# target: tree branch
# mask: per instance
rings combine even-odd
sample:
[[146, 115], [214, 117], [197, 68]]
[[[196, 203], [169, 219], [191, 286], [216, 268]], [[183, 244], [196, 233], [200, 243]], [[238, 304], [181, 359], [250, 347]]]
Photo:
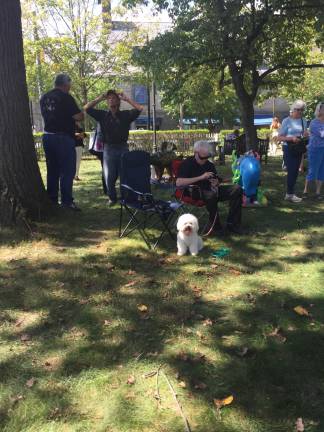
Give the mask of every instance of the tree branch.
[[274, 72], [280, 69], [285, 69], [289, 70], [294, 69], [301, 69], [324, 68], [324, 64], [320, 63], [316, 64], [307, 64], [295, 65], [279, 64], [267, 70], [260, 75], [259, 78], [260, 81], [264, 80], [265, 77]]

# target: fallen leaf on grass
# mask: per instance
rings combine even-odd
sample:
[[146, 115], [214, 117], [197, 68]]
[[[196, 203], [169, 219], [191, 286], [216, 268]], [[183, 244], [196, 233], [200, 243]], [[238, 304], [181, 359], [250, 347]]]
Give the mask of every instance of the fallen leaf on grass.
[[61, 416], [61, 413], [59, 408], [57, 407], [50, 411], [50, 412], [48, 416], [48, 419], [52, 420], [56, 419]]
[[304, 426], [302, 418], [298, 418], [296, 422], [296, 431], [299, 432], [304, 432], [305, 428], [304, 430]]
[[155, 391], [154, 394], [154, 398], [159, 401], [161, 400], [161, 398], [157, 391]]
[[239, 276], [243, 273], [241, 272], [240, 271], [233, 268], [230, 268], [229, 271], [230, 273], [236, 276]]
[[208, 387], [207, 386], [206, 384], [202, 382], [199, 382], [195, 384], [194, 387], [196, 389], [200, 390], [204, 390]]
[[108, 263], [106, 267], [108, 271], [111, 271], [115, 269], [115, 265], [114, 265], [110, 263]]
[[225, 406], [229, 405], [233, 402], [234, 398], [232, 395], [229, 396], [223, 399], [215, 399], [213, 400], [214, 404], [218, 410]]
[[84, 305], [89, 303], [91, 301], [88, 299], [82, 299], [78, 302], [82, 305]]
[[23, 342], [30, 341], [31, 339], [30, 335], [28, 334], [23, 334], [20, 336], [20, 340]]
[[184, 381], [180, 381], [178, 385], [180, 386], [178, 387], [185, 388], [186, 388], [186, 383]]
[[201, 340], [206, 338], [200, 331], [196, 331], [196, 334]]
[[141, 305], [138, 305], [137, 309], [141, 312], [146, 312], [148, 311], [148, 307], [145, 305], [143, 304], [139, 304]]
[[36, 382], [36, 379], [33, 377], [28, 380], [27, 381], [25, 385], [29, 388], [33, 387]]
[[248, 347], [242, 347], [237, 353], [240, 357], [244, 357], [248, 352]]
[[16, 396], [11, 396], [10, 399], [13, 404], [15, 404], [24, 398], [22, 395], [18, 395]]
[[127, 382], [128, 385], [134, 385], [136, 381], [135, 377], [132, 375], [128, 377]]
[[203, 321], [203, 326], [211, 326], [213, 325], [213, 321], [210, 319], [208, 318]]
[[280, 333], [281, 329], [278, 327], [276, 327], [273, 331], [268, 334], [269, 337], [273, 337], [277, 339], [280, 343], [285, 343], [287, 338]]
[[136, 281], [131, 281], [127, 283], [123, 286], [127, 287], [131, 287], [135, 285], [136, 283]]
[[186, 353], [182, 352], [180, 352], [179, 354], [178, 352], [177, 358], [180, 360], [184, 361], [188, 361], [189, 357]]
[[129, 275], [134, 275], [138, 273], [134, 270], [128, 270], [127, 273]]
[[202, 291], [200, 289], [196, 289], [195, 291], [194, 289], [194, 298], [196, 299], [200, 299], [202, 295]]
[[20, 327], [23, 322], [24, 322], [25, 318], [26, 317], [23, 317], [19, 319], [15, 322], [15, 326], [17, 327]]
[[298, 315], [305, 316], [309, 316], [309, 312], [304, 308], [301, 306], [296, 306], [294, 309], [294, 310]]
[[111, 320], [104, 320], [104, 326], [109, 326], [113, 323], [112, 322]]
[[166, 258], [160, 258], [158, 261], [158, 262], [160, 265], [171, 264], [175, 263], [177, 260], [177, 258], [168, 257]]
[[298, 250], [296, 250], [292, 252], [291, 255], [292, 256], [298, 256], [302, 253]]
[[201, 353], [199, 353], [195, 354], [192, 358], [192, 362], [195, 363], [200, 363], [205, 361], [206, 360], [206, 356], [205, 355]]

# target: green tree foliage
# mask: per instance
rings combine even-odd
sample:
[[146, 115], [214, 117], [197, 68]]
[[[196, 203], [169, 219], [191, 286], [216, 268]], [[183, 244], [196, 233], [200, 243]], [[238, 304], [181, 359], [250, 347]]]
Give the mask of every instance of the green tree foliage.
[[[306, 69], [304, 73], [301, 76], [298, 82], [287, 82], [279, 87], [280, 94], [284, 96], [289, 102], [293, 102], [297, 98], [305, 101], [307, 105], [305, 116], [311, 119], [314, 115], [315, 108], [318, 102], [324, 101], [324, 76], [323, 69], [317, 68], [315, 69]], [[324, 53], [319, 50], [312, 50], [309, 55], [308, 63], [324, 63]]]
[[156, 77], [162, 96], [162, 104], [165, 110], [176, 119], [179, 115], [179, 106], [183, 105], [183, 112], [185, 117], [195, 117], [201, 120], [209, 118], [218, 120], [222, 125], [227, 125], [231, 127], [239, 116], [238, 101], [233, 86], [229, 86], [221, 90], [218, 87], [219, 76], [213, 69], [207, 66], [202, 66], [191, 73], [180, 75], [175, 71], [166, 76], [163, 72]]
[[39, 88], [43, 91], [50, 88], [56, 73], [64, 71], [72, 77], [73, 83], [73, 91], [79, 103], [84, 103], [108, 87], [116, 84], [125, 73], [125, 66], [130, 60], [132, 52], [132, 47], [140, 38], [139, 31], [135, 28], [117, 32], [113, 31], [111, 20], [107, 13], [107, 2], [102, 3], [105, 8], [104, 14], [97, 0], [22, 0], [24, 15], [23, 24], [28, 86], [30, 95], [39, 97]]
[[[162, 68], [167, 75], [172, 71], [180, 75], [192, 73], [204, 64], [220, 74], [220, 87], [232, 82], [240, 104], [242, 122], [246, 133], [248, 147], [254, 147], [256, 140], [256, 132], [253, 125], [254, 113], [253, 105], [262, 88], [274, 88], [289, 75], [307, 68], [323, 67], [323, 64], [307, 64], [307, 53], [316, 41], [320, 40], [319, 34], [323, 29], [323, 0], [213, 0], [196, 0], [192, 3], [185, 0], [174, 0], [169, 3], [164, 0], [153, 0], [158, 7], [168, 9], [174, 23], [172, 30], [155, 38], [142, 50], [142, 63], [158, 74]], [[141, 0], [124, 0], [129, 5], [134, 5]], [[230, 80], [225, 79], [228, 73]]]

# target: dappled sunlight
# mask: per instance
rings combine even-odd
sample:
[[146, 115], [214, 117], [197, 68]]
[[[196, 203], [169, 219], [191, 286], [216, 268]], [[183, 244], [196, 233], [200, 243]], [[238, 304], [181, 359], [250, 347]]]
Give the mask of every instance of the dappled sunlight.
[[[205, 247], [197, 257], [177, 257], [175, 243], [166, 237], [157, 251], [149, 251], [140, 237], [135, 234], [123, 239], [117, 237], [119, 208], [107, 209], [103, 199], [91, 201], [88, 196], [96, 197], [93, 188], [100, 187], [100, 177], [89, 183], [86, 176], [92, 177], [92, 162], [84, 161], [84, 183], [76, 190], [84, 211], [80, 214], [63, 214], [45, 224], [38, 225], [29, 239], [19, 234], [6, 235], [0, 249], [0, 357], [1, 384], [0, 425], [5, 432], [17, 430], [67, 431], [84, 430], [123, 432], [181, 432], [184, 425], [169, 388], [160, 373], [158, 388], [161, 398], [160, 405], [156, 398], [156, 375], [146, 376], [161, 367], [174, 386], [193, 431], [198, 432], [248, 432], [291, 431], [297, 417], [302, 416], [312, 432], [320, 432], [324, 419], [322, 409], [324, 391], [320, 373], [324, 350], [323, 241], [322, 207], [314, 204], [308, 211], [304, 206], [293, 207], [275, 198], [267, 208], [244, 210], [244, 223], [249, 229], [248, 235], [205, 239]], [[217, 412], [213, 400], [233, 395], [233, 403]], [[223, 246], [230, 248], [230, 254], [223, 259], [212, 258], [212, 252]], [[305, 308], [310, 316], [300, 316], [293, 310], [297, 305]], [[271, 169], [279, 165], [270, 159]], [[226, 207], [221, 206], [223, 221]], [[32, 387], [25, 385], [32, 379]]]

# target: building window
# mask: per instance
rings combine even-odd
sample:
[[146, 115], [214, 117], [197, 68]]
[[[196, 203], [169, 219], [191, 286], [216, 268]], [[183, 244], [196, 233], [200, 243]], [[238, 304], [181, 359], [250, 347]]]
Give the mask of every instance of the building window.
[[140, 85], [137, 85], [133, 86], [133, 95], [134, 101], [140, 104], [146, 105], [148, 103], [147, 90], [146, 86]]

